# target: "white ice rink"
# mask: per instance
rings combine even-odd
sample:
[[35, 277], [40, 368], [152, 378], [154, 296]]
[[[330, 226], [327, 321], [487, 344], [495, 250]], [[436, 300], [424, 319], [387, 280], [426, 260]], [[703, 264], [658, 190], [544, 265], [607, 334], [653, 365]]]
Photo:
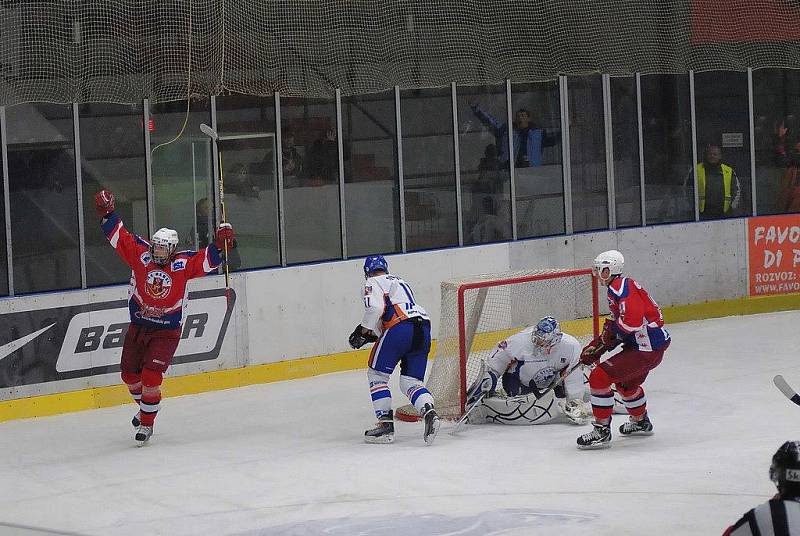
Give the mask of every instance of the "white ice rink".
[[[800, 439], [800, 407], [791, 404], [771, 383], [777, 372], [800, 389], [800, 311], [692, 322], [668, 326], [674, 338], [662, 364], [645, 383], [655, 436], [623, 439], [616, 432], [610, 450], [580, 451], [575, 448], [575, 437], [591, 428], [562, 424], [533, 427], [471, 426], [457, 436], [448, 435], [446, 423], [433, 446], [423, 445], [420, 424], [398, 423], [394, 445], [364, 445], [361, 434], [374, 420], [363, 370], [164, 400], [151, 444], [137, 449], [130, 423], [134, 405], [0, 424], [0, 522], [84, 535], [401, 535], [655, 535], [719, 534], [745, 511], [776, 492], [767, 475], [771, 455], [785, 439]], [[408, 403], [397, 390], [395, 377], [394, 407]], [[0, 534], [30, 534], [18, 528], [0, 528]], [[614, 430], [626, 417], [615, 415]]]

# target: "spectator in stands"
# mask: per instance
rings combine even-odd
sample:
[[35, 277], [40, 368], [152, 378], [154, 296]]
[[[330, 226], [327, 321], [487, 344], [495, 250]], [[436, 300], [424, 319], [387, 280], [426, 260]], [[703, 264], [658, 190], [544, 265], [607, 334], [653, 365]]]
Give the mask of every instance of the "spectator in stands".
[[779, 167], [788, 167], [791, 163], [791, 140], [797, 139], [798, 134], [796, 126], [796, 121], [794, 115], [789, 115], [782, 120], [776, 125], [773, 138], [774, 140], [774, 151], [775, 165]]
[[724, 532], [723, 536], [784, 535], [800, 533], [800, 441], [786, 441], [773, 456], [769, 472], [770, 480], [776, 485], [778, 493], [769, 500], [745, 513], [738, 521]]
[[498, 214], [497, 203], [493, 197], [487, 195], [480, 198], [480, 208], [476, 217], [477, 221], [470, 233], [471, 242], [476, 244], [492, 242], [507, 239], [507, 223]]
[[312, 185], [335, 184], [338, 182], [339, 171], [338, 160], [338, 143], [335, 128], [328, 128], [321, 137], [314, 142], [309, 152], [307, 160], [308, 175]]
[[295, 139], [294, 132], [289, 128], [283, 128], [282, 133], [281, 145], [282, 147], [282, 164], [284, 187], [294, 187], [299, 186], [304, 170], [304, 164], [303, 159], [299, 151], [295, 145]]
[[776, 200], [776, 209], [778, 213], [791, 213], [800, 212], [800, 141], [794, 143], [791, 149], [787, 155], [787, 161], [788, 165], [781, 179]]
[[[735, 216], [741, 198], [741, 190], [738, 177], [732, 167], [722, 162], [722, 152], [720, 147], [714, 144], [710, 144], [705, 147], [703, 154], [703, 161], [696, 165], [698, 192], [698, 199], [700, 216], [701, 220], [715, 219]], [[684, 186], [688, 198], [693, 200], [694, 192], [694, 178], [691, 170], [687, 175]]]
[[226, 193], [237, 195], [243, 198], [259, 198], [259, 189], [254, 178], [249, 172], [248, 167], [242, 163], [237, 163], [233, 168], [230, 174], [226, 173], [224, 177], [225, 181], [225, 187]]
[[476, 194], [494, 194], [502, 191], [503, 185], [508, 181], [508, 175], [506, 165], [499, 159], [496, 145], [490, 144], [485, 147], [484, 156], [480, 159], [478, 167], [478, 179], [474, 186], [473, 192]]
[[[548, 132], [544, 129], [535, 125], [531, 120], [531, 114], [527, 109], [521, 108], [516, 111], [513, 127], [513, 156], [515, 168], [537, 167], [542, 165], [542, 149], [557, 144], [560, 140], [560, 131]], [[491, 114], [483, 110], [478, 103], [474, 103], [470, 105], [474, 114], [483, 122], [487, 124], [493, 129], [500, 146], [499, 155], [503, 162], [508, 161], [508, 139], [507, 124], [499, 120]]]
[[196, 207], [196, 221], [195, 236], [197, 241], [197, 245], [192, 244], [188, 248], [198, 250], [207, 247], [211, 240], [211, 236], [210, 229], [213, 229], [211, 214], [211, 207], [208, 197], [197, 200]]

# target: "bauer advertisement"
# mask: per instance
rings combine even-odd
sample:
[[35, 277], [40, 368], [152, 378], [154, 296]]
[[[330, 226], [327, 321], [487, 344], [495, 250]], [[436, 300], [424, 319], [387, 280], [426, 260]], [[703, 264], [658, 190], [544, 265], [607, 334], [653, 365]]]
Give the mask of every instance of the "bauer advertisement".
[[[128, 300], [114, 300], [87, 304], [16, 312], [0, 315], [0, 322], [3, 328], [0, 332], [0, 388], [19, 386], [118, 372], [123, 343], [129, 324]], [[213, 360], [218, 357], [234, 306], [235, 294], [232, 290], [226, 300], [225, 289], [188, 292], [182, 327], [182, 336], [172, 364], [177, 364]]]
[[796, 293], [800, 292], [800, 215], [790, 215], [758, 217], [748, 219], [749, 283], [749, 296], [758, 296]]

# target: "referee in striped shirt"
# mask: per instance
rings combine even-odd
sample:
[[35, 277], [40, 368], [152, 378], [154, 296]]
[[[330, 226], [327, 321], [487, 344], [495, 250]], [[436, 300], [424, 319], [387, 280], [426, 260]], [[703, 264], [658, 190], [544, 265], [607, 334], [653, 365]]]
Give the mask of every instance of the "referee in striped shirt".
[[786, 441], [773, 456], [769, 472], [770, 478], [777, 486], [779, 492], [772, 499], [748, 511], [733, 525], [726, 530], [723, 536], [779, 536], [800, 535], [800, 441]]

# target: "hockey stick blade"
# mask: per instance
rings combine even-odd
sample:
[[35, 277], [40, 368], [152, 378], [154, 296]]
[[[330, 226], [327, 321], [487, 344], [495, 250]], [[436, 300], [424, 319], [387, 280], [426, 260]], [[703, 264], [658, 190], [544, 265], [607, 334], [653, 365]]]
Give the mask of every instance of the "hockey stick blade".
[[488, 393], [484, 392], [479, 397], [467, 410], [464, 414], [456, 423], [452, 430], [448, 432], [450, 435], [454, 435], [458, 433], [466, 422], [469, 416], [475, 408], [479, 406]]
[[218, 134], [213, 128], [208, 125], [204, 123], [200, 125], [200, 130], [205, 134], [211, 138], [213, 140], [218, 140]]
[[791, 401], [797, 405], [800, 405], [800, 396], [785, 380], [782, 375], [778, 374], [773, 378], [773, 382], [778, 389]]

